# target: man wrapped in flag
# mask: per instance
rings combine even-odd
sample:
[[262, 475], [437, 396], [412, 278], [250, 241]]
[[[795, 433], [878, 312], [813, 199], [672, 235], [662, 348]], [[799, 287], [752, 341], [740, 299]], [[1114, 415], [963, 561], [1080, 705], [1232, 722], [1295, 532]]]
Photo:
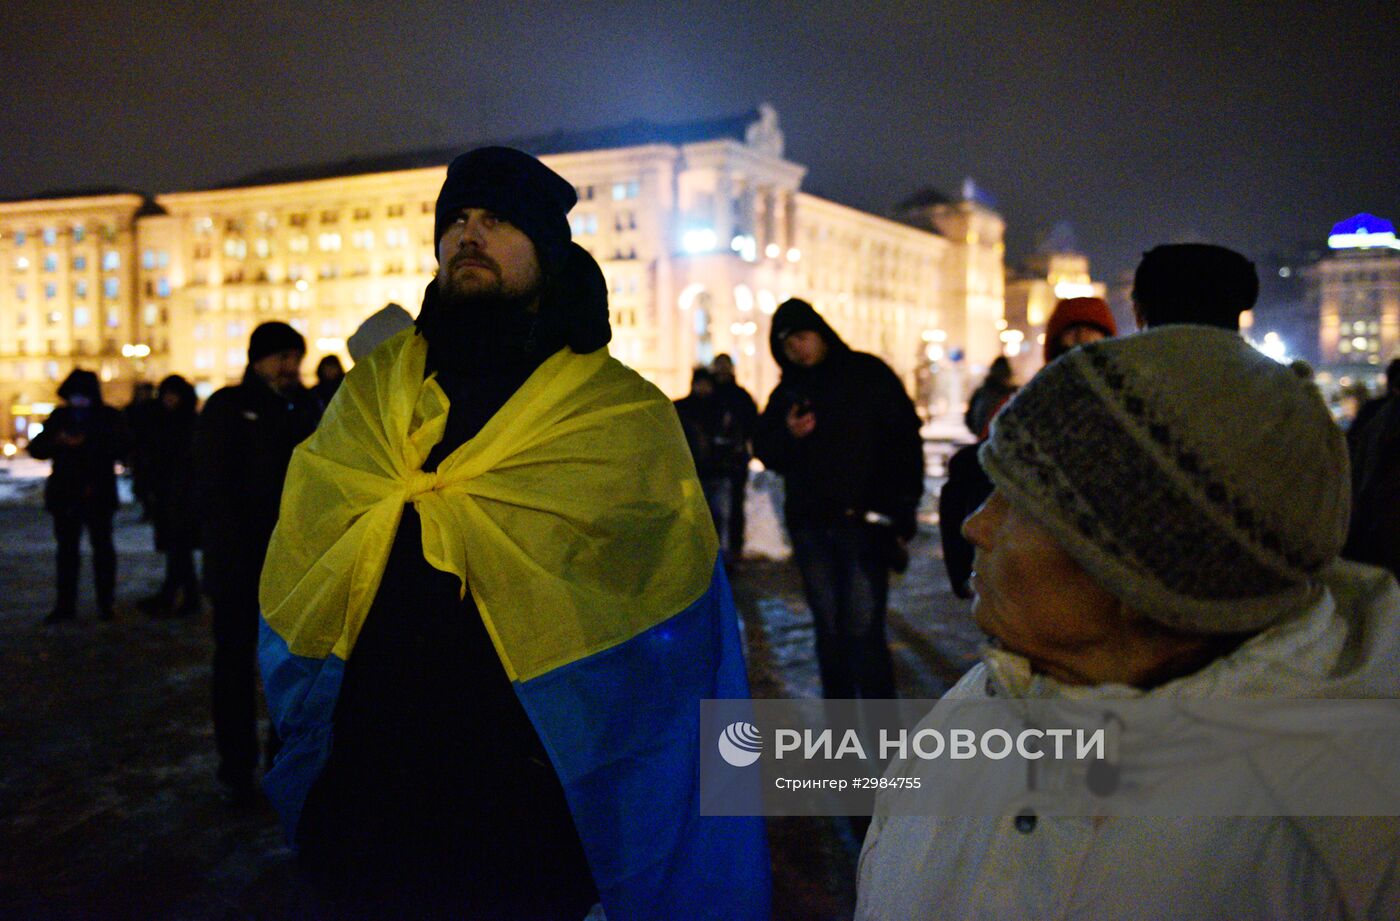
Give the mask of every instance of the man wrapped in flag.
[[390, 338], [351, 370], [316, 433], [295, 451], [262, 581], [261, 665], [269, 704], [284, 744], [264, 784], [306, 866], [332, 895], [354, 909], [416, 917], [582, 918], [599, 902], [609, 919], [764, 918], [769, 912], [768, 860], [760, 818], [701, 817], [698, 812], [699, 700], [748, 696], [736, 617], [707, 508], [674, 411], [660, 391], [608, 356], [607, 290], [597, 263], [571, 240], [566, 214], [577, 199], [572, 186], [537, 160], [514, 149], [481, 147], [452, 162], [435, 208], [439, 266], [415, 326]]

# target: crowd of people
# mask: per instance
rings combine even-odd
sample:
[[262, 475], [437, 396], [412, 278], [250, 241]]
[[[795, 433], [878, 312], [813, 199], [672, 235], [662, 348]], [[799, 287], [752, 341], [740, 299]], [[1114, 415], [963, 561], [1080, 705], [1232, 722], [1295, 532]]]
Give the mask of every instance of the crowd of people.
[[[74, 618], [80, 534], [92, 540], [99, 617], [112, 617], [117, 566], [111, 540], [116, 461], [127, 458], [168, 568], [160, 592], [142, 604], [152, 616], [187, 616], [211, 599], [215, 642], [213, 716], [221, 782], [233, 803], [256, 800], [258, 773], [308, 876], [349, 916], [516, 918], [766, 918], [771, 908], [767, 842], [760, 817], [698, 814], [699, 700], [749, 696], [728, 568], [742, 561], [746, 486], [753, 457], [784, 479], [784, 518], [812, 617], [824, 697], [876, 700], [897, 697], [885, 624], [889, 574], [906, 566], [925, 478], [920, 419], [898, 376], [878, 357], [852, 349], [809, 302], [792, 297], [773, 313], [769, 345], [782, 377], [760, 412], [725, 354], [693, 372], [690, 395], [675, 402], [610, 356], [607, 290], [599, 265], [570, 238], [574, 187], [534, 158], [509, 148], [478, 148], [452, 161], [435, 208], [438, 271], [414, 320], [394, 304], [365, 324], [350, 372], [328, 356], [303, 387], [304, 338], [283, 322], [253, 330], [244, 380], [214, 393], [198, 413], [193, 387], [176, 375], [123, 415], [104, 405], [96, 375], [75, 370], [31, 454], [54, 461], [45, 497], [58, 545], [56, 621]], [[1139, 333], [1124, 336], [1101, 298], [1062, 300], [1047, 323], [1043, 369], [1022, 384], [1000, 359], [967, 407], [974, 444], [954, 455], [939, 503], [946, 566], [991, 645], [949, 698], [1391, 698], [1399, 693], [1400, 591], [1395, 581], [1400, 479], [1400, 362], [1389, 367], [1390, 392], [1342, 435], [1306, 371], [1267, 359], [1237, 334], [1258, 290], [1253, 265], [1221, 246], [1165, 245], [1144, 254], [1132, 292]], [[1302, 918], [1400, 917], [1400, 827], [1394, 818], [1081, 819], [1029, 814], [958, 820], [882, 813], [878, 804], [859, 861], [859, 918]], [[256, 684], [259, 667], [273, 724], [270, 739], [257, 739]], [[886, 776], [918, 778], [927, 765], [896, 758]]]

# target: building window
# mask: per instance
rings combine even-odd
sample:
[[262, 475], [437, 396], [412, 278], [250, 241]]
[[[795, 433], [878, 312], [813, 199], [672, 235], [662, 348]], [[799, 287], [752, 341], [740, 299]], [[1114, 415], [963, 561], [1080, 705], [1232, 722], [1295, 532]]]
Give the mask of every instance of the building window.
[[51, 252], [44, 255], [43, 268], [43, 272], [50, 273], [57, 271], [57, 256]]
[[106, 312], [105, 319], [107, 328], [114, 329], [120, 327], [120, 315], [117, 309], [109, 308]]
[[407, 230], [401, 227], [393, 227], [385, 230], [385, 246], [389, 248], [395, 248], [406, 247], [408, 244], [408, 234]]
[[212, 233], [213, 225], [212, 218], [206, 217], [196, 219], [194, 226], [195, 233], [199, 235], [207, 235]]
[[15, 270], [18, 272], [27, 271], [30, 266], [30, 260], [24, 256], [20, 256], [15, 259]]
[[[63, 317], [58, 311], [51, 311], [46, 314], [46, 320], [49, 325], [56, 325], [62, 321]], [[51, 351], [55, 348], [52, 344], [49, 347]]]
[[102, 265], [103, 271], [112, 271], [117, 270], [120, 266], [120, 255], [118, 251], [114, 250], [108, 250], [103, 253]]
[[330, 279], [338, 277], [339, 273], [339, 266], [334, 263], [326, 263], [321, 266], [319, 277], [323, 279]]
[[371, 215], [371, 212], [369, 208], [356, 208], [353, 212], [353, 219], [356, 221], [362, 221], [370, 219]]
[[294, 227], [304, 227], [307, 222], [307, 215], [304, 213], [295, 213], [288, 216], [288, 225]]
[[371, 230], [363, 230], [355, 232], [352, 236], [352, 243], [355, 248], [367, 250], [374, 248], [374, 232]]
[[75, 256], [73, 260], [73, 271], [85, 271], [87, 263], [86, 256], [81, 254]]
[[170, 261], [170, 256], [168, 251], [162, 250], [157, 252], [157, 268], [168, 268]]
[[262, 237], [255, 240], [254, 250], [257, 257], [265, 259], [269, 257], [271, 253], [271, 244], [267, 238]]
[[386, 209], [386, 215], [389, 217], [400, 217], [404, 215], [404, 204], [389, 204]]
[[231, 259], [240, 260], [246, 258], [247, 250], [247, 245], [246, 241], [240, 238], [226, 238], [224, 242], [224, 255]]
[[323, 224], [330, 224], [338, 222], [339, 216], [338, 211], [331, 210], [321, 211], [320, 218], [320, 222]]
[[104, 280], [103, 288], [105, 297], [109, 299], [116, 299], [119, 295], [119, 280], [114, 278], [109, 278]]
[[16, 315], [16, 321], [15, 319], [16, 326], [25, 326], [27, 323], [27, 311], [19, 311]]
[[420, 209], [422, 214], [435, 214], [435, 203], [431, 201], [425, 201], [421, 203]]
[[158, 310], [156, 306], [152, 304], [147, 304], [143, 311], [143, 321], [146, 326], [153, 326], [157, 324], [158, 318]]
[[45, 298], [49, 300], [56, 298], [57, 294], [57, 286], [53, 283], [46, 283], [44, 287]]
[[584, 185], [582, 186], [576, 186], [576, 191], [579, 201], [589, 201], [593, 200], [596, 188], [592, 185]]
[[169, 280], [165, 277], [160, 277], [157, 282], [157, 296], [164, 298], [169, 298], [171, 291]]
[[55, 228], [49, 227], [51, 228], [45, 228], [42, 232], [42, 237], [43, 241], [46, 246], [55, 246], [57, 234]]
[[90, 322], [90, 311], [85, 307], [75, 307], [73, 311], [73, 326], [87, 326]]
[[74, 296], [78, 299], [86, 299], [88, 292], [88, 286], [86, 280], [78, 280], [74, 286]]
[[321, 233], [318, 238], [318, 245], [320, 250], [324, 252], [335, 251], [339, 251], [342, 247], [342, 241], [340, 233]]
[[302, 253], [307, 252], [309, 248], [309, 238], [304, 235], [299, 235], [291, 238], [288, 242], [289, 251]]
[[74, 225], [72, 228], [72, 238], [74, 243], [79, 243], [84, 239], [85, 233], [85, 229], [83, 225]]
[[631, 180], [631, 181], [613, 184], [612, 195], [613, 200], [618, 201], [636, 198], [639, 194], [639, 180]]
[[26, 232], [22, 231], [16, 231], [14, 235], [15, 245], [16, 247], [20, 247], [24, 246], [27, 240]]
[[155, 268], [156, 262], [155, 250], [147, 249], [142, 253], [142, 262], [143, 268], [150, 270]]

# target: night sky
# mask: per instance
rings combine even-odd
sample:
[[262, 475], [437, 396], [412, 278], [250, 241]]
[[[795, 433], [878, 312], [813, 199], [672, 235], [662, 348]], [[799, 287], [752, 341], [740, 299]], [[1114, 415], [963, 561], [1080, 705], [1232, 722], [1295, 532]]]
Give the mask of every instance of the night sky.
[[1331, 224], [1361, 210], [1400, 220], [1400, 3], [1090, 3], [921, 2], [904, 4], [798, 3], [457, 2], [235, 3], [40, 3], [11, 0], [0, 39], [0, 198], [24, 197], [45, 190], [117, 185], [155, 193], [213, 186], [262, 169], [650, 120], [685, 121], [742, 113], [767, 100], [777, 108], [790, 159], [809, 167], [805, 190], [878, 213], [924, 185], [955, 193], [968, 175], [991, 195], [1008, 223], [1008, 259], [1014, 262], [1059, 220], [1071, 222], [1098, 278], [1113, 278], [1156, 242], [1193, 239], [1225, 243], [1255, 256], [1300, 244], [1321, 245]]

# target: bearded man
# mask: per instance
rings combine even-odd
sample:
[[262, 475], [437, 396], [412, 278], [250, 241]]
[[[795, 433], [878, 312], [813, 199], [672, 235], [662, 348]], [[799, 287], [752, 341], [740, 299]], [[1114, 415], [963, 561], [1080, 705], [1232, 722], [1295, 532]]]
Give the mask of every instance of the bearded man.
[[436, 206], [437, 277], [428, 287], [415, 327], [389, 338], [350, 370], [322, 425], [294, 458], [262, 588], [262, 664], [272, 708], [286, 743], [265, 785], [307, 867], [355, 910], [409, 916], [581, 918], [600, 902], [609, 918], [767, 917], [768, 867], [761, 820], [700, 817], [695, 809], [700, 698], [748, 696], [734, 610], [706, 505], [671, 404], [657, 389], [610, 357], [606, 286], [597, 263], [571, 240], [566, 215], [577, 199], [573, 186], [531, 156], [500, 147], [473, 150], [451, 163]]

